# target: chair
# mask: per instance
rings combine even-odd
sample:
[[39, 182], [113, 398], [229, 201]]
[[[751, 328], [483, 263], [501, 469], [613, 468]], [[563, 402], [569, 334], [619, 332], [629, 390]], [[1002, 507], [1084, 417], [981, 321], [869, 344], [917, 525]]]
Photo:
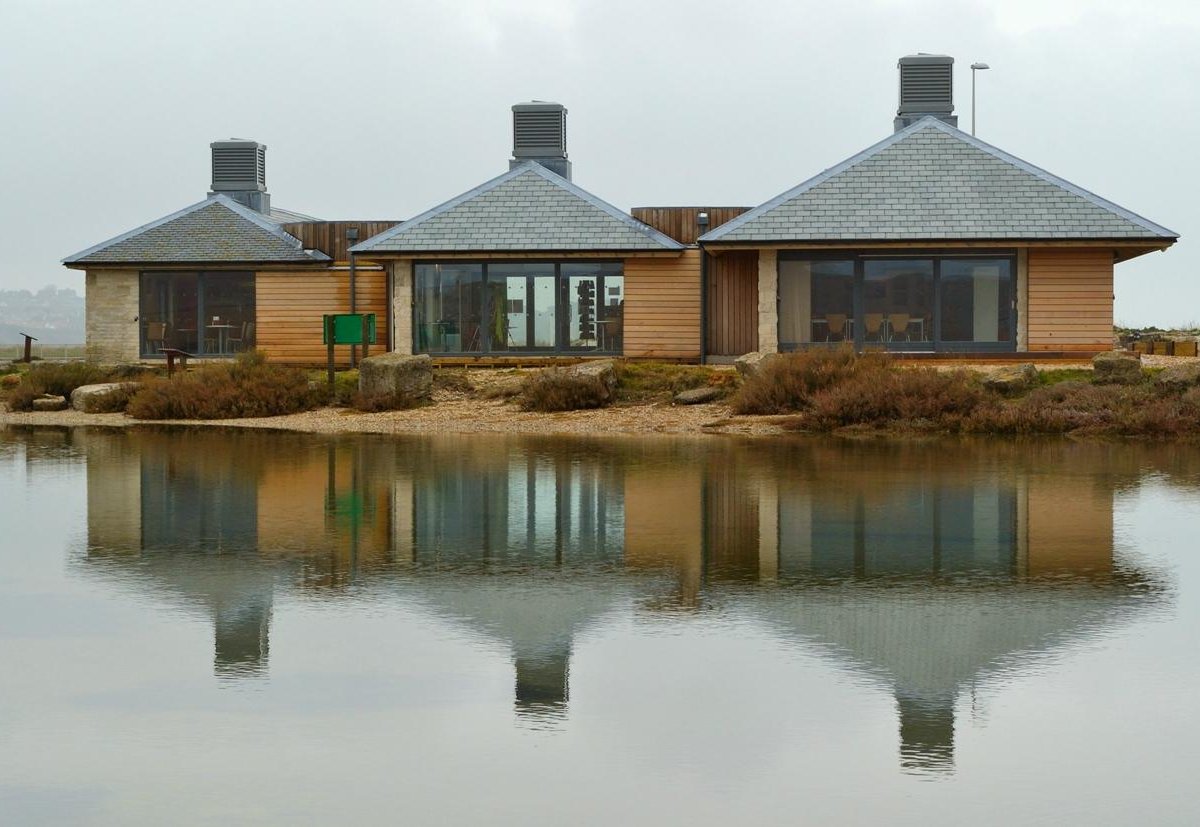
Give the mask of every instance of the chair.
[[890, 331], [889, 341], [897, 339], [900, 335], [904, 336], [905, 341], [909, 341], [908, 330], [910, 322], [910, 318], [909, 314], [901, 313], [888, 314], [888, 324]]
[[826, 314], [827, 332], [826, 341], [832, 341], [835, 335], [840, 336], [843, 341], [846, 339], [846, 326], [849, 318], [847, 314]]
[[883, 330], [884, 314], [880, 313], [867, 313], [863, 315], [864, 334], [864, 338], [879, 341], [883, 341]]
[[162, 350], [166, 347], [166, 334], [167, 326], [165, 322], [149, 322], [146, 326], [146, 338], [147, 352], [158, 352]]
[[230, 347], [231, 351], [242, 351], [247, 349], [247, 347], [253, 347], [255, 331], [255, 322], [246, 321], [242, 323], [242, 328], [238, 336], [229, 336], [227, 340]]

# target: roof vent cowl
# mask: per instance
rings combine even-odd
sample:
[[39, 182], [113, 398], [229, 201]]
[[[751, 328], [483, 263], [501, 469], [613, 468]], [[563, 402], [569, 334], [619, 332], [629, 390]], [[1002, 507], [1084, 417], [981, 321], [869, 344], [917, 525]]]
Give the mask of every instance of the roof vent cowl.
[[534, 161], [549, 169], [567, 180], [571, 180], [571, 162], [567, 159], [566, 138], [566, 108], [558, 103], [542, 101], [532, 101], [512, 105], [513, 121], [513, 158], [510, 162], [510, 169], [529, 161]]
[[899, 105], [894, 123], [895, 131], [899, 131], [927, 116], [933, 116], [957, 128], [957, 117], [954, 113], [953, 92], [953, 70], [954, 58], [950, 56], [920, 53], [899, 58]]
[[223, 194], [254, 210], [264, 214], [270, 214], [270, 196], [266, 189], [265, 170], [265, 154], [267, 146], [252, 140], [230, 139], [211, 143], [212, 171], [211, 194]]

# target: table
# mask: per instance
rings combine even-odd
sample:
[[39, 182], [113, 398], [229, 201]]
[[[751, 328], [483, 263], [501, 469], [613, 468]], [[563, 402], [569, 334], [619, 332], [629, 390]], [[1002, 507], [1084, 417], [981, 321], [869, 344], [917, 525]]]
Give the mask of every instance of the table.
[[227, 353], [229, 331], [233, 330], [237, 326], [230, 324], [211, 324], [205, 326], [209, 330], [215, 330], [217, 333], [217, 348], [216, 353], [223, 354]]

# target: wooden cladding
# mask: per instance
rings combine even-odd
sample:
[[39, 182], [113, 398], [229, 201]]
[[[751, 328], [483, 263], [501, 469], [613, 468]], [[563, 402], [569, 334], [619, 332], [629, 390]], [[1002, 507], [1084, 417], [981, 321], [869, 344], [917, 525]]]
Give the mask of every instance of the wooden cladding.
[[708, 256], [707, 293], [706, 346], [708, 354], [716, 356], [737, 356], [758, 350], [758, 250], [725, 253], [719, 256]]
[[697, 360], [700, 354], [700, 250], [690, 248], [677, 258], [628, 258], [624, 265], [625, 287], [625, 332], [624, 355], [633, 358]]
[[1056, 351], [1095, 352], [1111, 349], [1113, 341], [1113, 253], [1107, 249], [1045, 249], [1031, 248], [1028, 254], [1028, 307], [1026, 317], [1028, 349], [1032, 351]]
[[281, 225], [283, 230], [300, 240], [305, 249], [317, 249], [329, 256], [335, 261], [344, 262], [349, 260], [348, 247], [352, 245], [347, 241], [346, 231], [353, 228], [358, 230], [358, 239], [352, 243], [358, 244], [397, 225], [398, 221], [333, 221], [331, 222], [306, 222], [286, 223]]
[[708, 232], [748, 211], [750, 207], [638, 207], [631, 210], [631, 216], [683, 244], [694, 244], [699, 236], [698, 215], [702, 212], [708, 213], [710, 222], [704, 232]]
[[[318, 271], [262, 271], [256, 274], [257, 345], [266, 351], [273, 361], [295, 364], [320, 365], [326, 362], [326, 349], [322, 342], [322, 317], [326, 314], [350, 312], [349, 272], [345, 270], [322, 270]], [[383, 353], [389, 349], [387, 315], [387, 273], [380, 270], [358, 270], [356, 277], [356, 312], [376, 314], [377, 343], [369, 348], [372, 353]], [[339, 365], [348, 365], [350, 348], [340, 345], [335, 351]]]

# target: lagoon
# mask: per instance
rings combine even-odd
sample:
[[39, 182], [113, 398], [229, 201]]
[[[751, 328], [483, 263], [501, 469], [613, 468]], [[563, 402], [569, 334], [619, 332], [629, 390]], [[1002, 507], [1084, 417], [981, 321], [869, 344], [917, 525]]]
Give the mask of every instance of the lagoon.
[[0, 429], [0, 822], [17, 824], [414, 823], [722, 824], [727, 823], [1196, 823], [1200, 805], [1191, 783], [1200, 749], [1195, 638], [1200, 629], [1200, 449], [1176, 445], [1049, 441], [619, 438], [317, 436], [204, 428]]

